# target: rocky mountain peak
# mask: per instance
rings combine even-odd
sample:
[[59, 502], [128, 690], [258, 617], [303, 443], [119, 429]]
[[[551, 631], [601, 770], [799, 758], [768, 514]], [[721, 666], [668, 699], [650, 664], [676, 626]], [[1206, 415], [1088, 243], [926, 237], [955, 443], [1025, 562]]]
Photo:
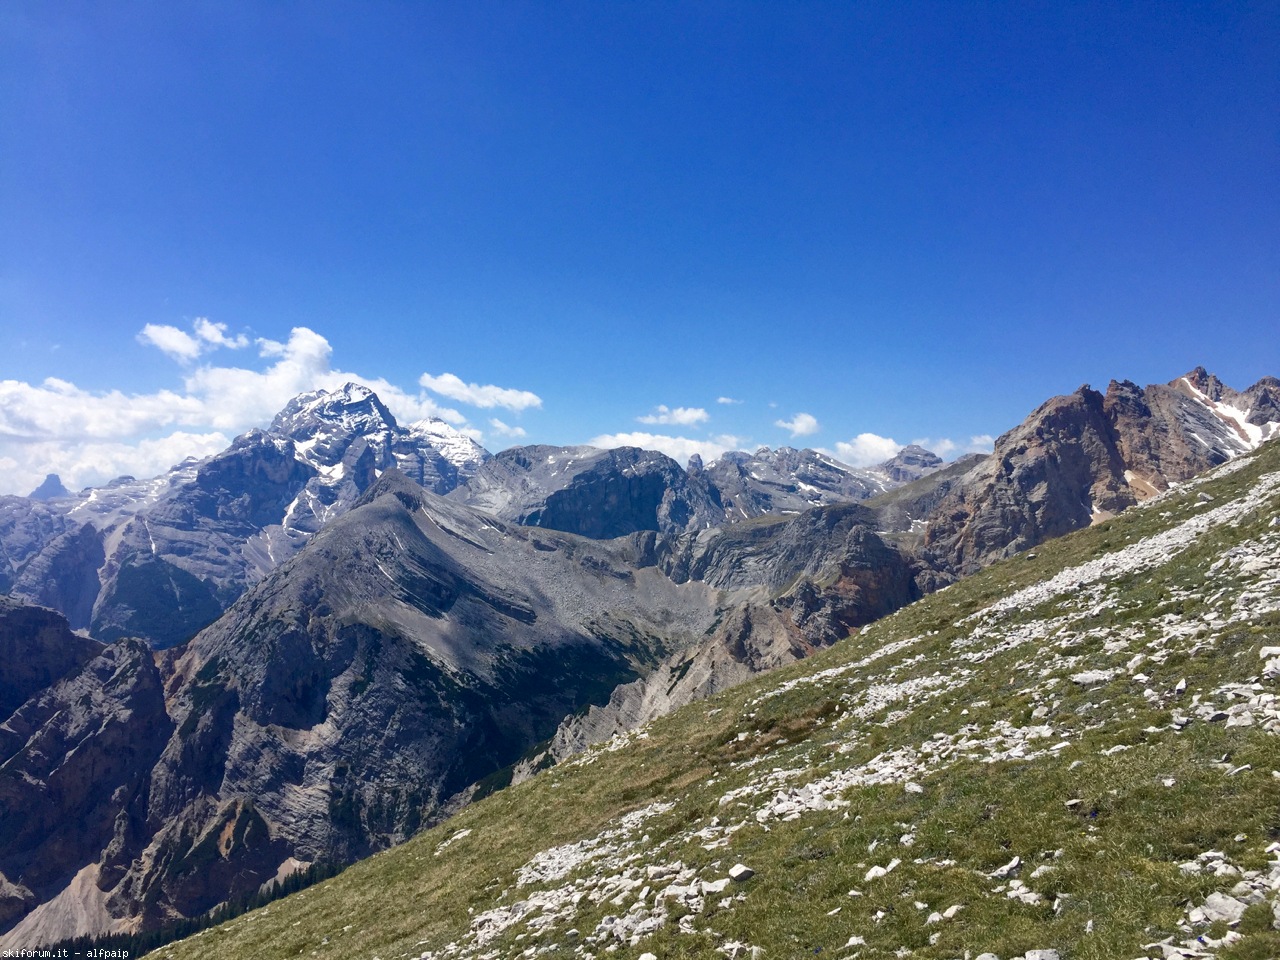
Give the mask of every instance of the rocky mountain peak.
[[1235, 396], [1235, 391], [1226, 386], [1214, 375], [1210, 373], [1202, 366], [1198, 366], [1185, 375], [1171, 382], [1169, 386], [1187, 393], [1186, 386], [1196, 393], [1215, 403]]
[[72, 495], [64, 486], [58, 474], [50, 473], [39, 486], [28, 495], [29, 499], [44, 501], [68, 496]]
[[422, 501], [425, 491], [421, 485], [415, 482], [399, 469], [392, 467], [383, 472], [379, 478], [353, 503], [351, 509], [355, 509], [375, 501], [385, 496], [395, 496], [410, 509], [415, 509]]
[[941, 457], [917, 444], [909, 444], [891, 458], [878, 465], [876, 469], [896, 482], [911, 482], [939, 469], [944, 463]]
[[1251, 451], [1280, 432], [1280, 393], [1264, 380], [1239, 393], [1200, 366], [1172, 382], [1141, 387], [1127, 380], [1110, 382], [1105, 397], [1087, 386], [1045, 402], [1020, 425], [997, 439], [993, 457], [942, 502], [926, 533], [926, 544], [955, 569], [967, 572], [1053, 537], [1106, 519], [1208, 469]]
[[470, 472], [491, 456], [475, 439], [438, 417], [430, 417], [410, 423], [405, 431], [413, 439], [426, 441], [448, 461], [456, 467]]
[[[471, 438], [436, 418], [402, 427], [372, 389], [349, 382], [336, 389], [308, 391], [289, 400], [267, 430], [253, 429], [239, 436], [224, 451], [202, 460], [189, 460], [152, 479], [118, 478], [105, 486], [47, 500], [10, 497], [11, 521], [0, 511], [0, 591], [59, 609], [75, 628], [88, 628], [102, 640], [136, 635], [162, 648], [184, 640], [215, 618], [247, 588], [297, 552], [320, 527], [348, 510], [385, 470], [396, 468], [433, 493], [444, 494], [472, 474], [490, 455]], [[40, 489], [52, 492], [54, 478]]]
[[320, 433], [331, 433], [335, 429], [366, 434], [398, 430], [398, 425], [393, 415], [371, 389], [360, 384], [349, 382], [335, 390], [327, 391], [322, 389], [301, 394], [291, 400], [275, 417], [269, 432], [286, 436], [305, 442]]

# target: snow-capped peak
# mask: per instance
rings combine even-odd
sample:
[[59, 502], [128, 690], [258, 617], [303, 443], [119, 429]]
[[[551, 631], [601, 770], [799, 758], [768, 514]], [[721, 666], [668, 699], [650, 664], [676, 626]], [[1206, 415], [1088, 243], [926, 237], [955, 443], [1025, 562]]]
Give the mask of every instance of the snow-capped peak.
[[309, 439], [320, 433], [330, 433], [336, 430], [367, 435], [387, 431], [395, 431], [398, 427], [394, 417], [372, 390], [360, 384], [350, 382], [333, 391], [317, 390], [301, 394], [291, 400], [273, 420], [270, 432], [290, 436], [297, 440]]
[[458, 467], [478, 464], [489, 458], [488, 452], [471, 437], [439, 418], [431, 417], [416, 421], [408, 425], [406, 432], [410, 437], [423, 439], [433, 447], [448, 461]]
[[1280, 433], [1280, 424], [1273, 421], [1260, 424], [1252, 422], [1250, 416], [1252, 412], [1245, 397], [1227, 388], [1223, 388], [1216, 378], [1208, 375], [1201, 367], [1176, 381], [1177, 386], [1205, 407], [1212, 416], [1223, 423], [1226, 428], [1226, 439], [1239, 453], [1254, 449], [1262, 443]]

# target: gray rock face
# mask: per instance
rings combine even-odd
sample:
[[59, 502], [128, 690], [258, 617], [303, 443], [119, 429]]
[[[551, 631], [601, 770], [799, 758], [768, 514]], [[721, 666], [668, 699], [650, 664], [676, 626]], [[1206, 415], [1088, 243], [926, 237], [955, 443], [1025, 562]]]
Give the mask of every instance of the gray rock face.
[[719, 606], [716, 625], [693, 647], [674, 652], [650, 674], [617, 688], [604, 706], [594, 706], [562, 723], [546, 749], [516, 769], [515, 780], [526, 778], [547, 762], [557, 762], [594, 744], [626, 732], [690, 702], [714, 695], [765, 671], [802, 658], [921, 596], [912, 559], [882, 541], [868, 526], [875, 514], [861, 505], [845, 504], [812, 510], [797, 517], [768, 523], [757, 521], [710, 532], [686, 543], [681, 557], [656, 557], [642, 535], [635, 538], [641, 555], [668, 567], [673, 576], [707, 583], [742, 599]]
[[0, 496], [0, 593], [8, 593], [12, 590], [15, 579], [20, 576], [25, 566], [53, 540], [80, 525], [66, 516], [57, 506], [18, 496]]
[[0, 595], [0, 717], [7, 717], [30, 698], [64, 677], [77, 671], [103, 648], [101, 644], [72, 633], [63, 617], [51, 610], [21, 603]]
[[[87, 868], [105, 890], [122, 875], [131, 838], [146, 827], [148, 778], [172, 727], [166, 715], [160, 674], [146, 645], [135, 640], [101, 647], [76, 670], [29, 699], [0, 726], [0, 820], [5, 826], [5, 842], [0, 845], [0, 930], [23, 918], [29, 927], [41, 927], [41, 913], [59, 912], [52, 902]], [[98, 898], [91, 897], [81, 905], [97, 917], [104, 929], [111, 925]], [[6, 935], [6, 943], [22, 943], [25, 934], [20, 928]]]
[[1269, 377], [1239, 394], [1199, 368], [1169, 384], [1140, 388], [1129, 382], [1112, 382], [1105, 396], [1086, 387], [1046, 402], [1021, 425], [999, 438], [994, 452], [939, 504], [925, 534], [927, 549], [940, 566], [970, 574], [991, 561], [1096, 522], [1248, 450], [1280, 431], [1280, 417], [1276, 416], [1277, 381]]
[[894, 457], [878, 465], [877, 471], [884, 474], [890, 480], [897, 483], [910, 483], [942, 468], [943, 464], [942, 458], [918, 445], [910, 444], [897, 453]]
[[858, 470], [810, 449], [801, 450], [785, 447], [773, 450], [763, 446], [753, 454], [738, 452], [727, 453], [705, 470], [705, 474], [718, 491], [726, 521], [733, 522], [769, 514], [795, 513], [830, 504], [860, 501], [884, 491], [897, 483], [880, 471]]
[[509, 449], [491, 458], [449, 496], [500, 518], [525, 525], [559, 530], [597, 539], [608, 539], [646, 530], [678, 533], [723, 522], [718, 493], [700, 473], [689, 475], [674, 461], [660, 453], [626, 447], [608, 450], [585, 447], [528, 446]]
[[77, 527], [73, 526], [50, 540], [44, 548], [24, 565], [11, 586], [12, 592], [35, 603], [61, 611], [77, 627], [88, 626], [101, 588], [99, 572], [105, 561], [102, 537], [90, 522]]
[[867, 550], [877, 553], [873, 563], [901, 561], [901, 557], [889, 549], [872, 533], [878, 520], [874, 511], [863, 505], [849, 503], [816, 509], [791, 517], [764, 517], [682, 538], [639, 538], [641, 552], [652, 551], [653, 559], [675, 582], [697, 581], [728, 590], [762, 587], [774, 592], [795, 583], [799, 577], [818, 577], [842, 560]]

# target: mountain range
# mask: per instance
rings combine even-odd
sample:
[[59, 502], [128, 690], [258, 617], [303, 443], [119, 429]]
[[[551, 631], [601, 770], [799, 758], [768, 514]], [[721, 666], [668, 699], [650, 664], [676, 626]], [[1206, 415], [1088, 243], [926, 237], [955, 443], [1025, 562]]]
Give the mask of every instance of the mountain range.
[[493, 456], [438, 420], [401, 427], [372, 392], [357, 385], [296, 397], [265, 430], [240, 436], [227, 451], [145, 482], [129, 478], [66, 497], [48, 480], [37, 497], [0, 499], [0, 585], [10, 597], [0, 609], [0, 825], [0, 942], [20, 947], [84, 933], [149, 929], [206, 911], [314, 862], [347, 863], [400, 843], [491, 791], [681, 707], [844, 640], [867, 625], [996, 561], [1112, 516], [1260, 446], [1280, 430], [1280, 382], [1270, 377], [1237, 394], [1200, 369], [1167, 385], [1139, 388], [1127, 382], [1052, 399], [996, 442], [993, 454], [950, 463], [912, 447], [874, 470], [856, 470], [814, 450], [759, 450], [686, 465], [637, 448], [517, 447]]
[[321, 884], [156, 951], [164, 960], [409, 957], [415, 960], [478, 960], [550, 956], [643, 960], [829, 956], [867, 960], [1263, 959], [1280, 956], [1280, 844], [1276, 840], [1280, 763], [1280, 445], [1273, 441], [1106, 520], [1000, 561], [863, 629], [825, 650], [613, 738], [463, 810], [450, 820]]

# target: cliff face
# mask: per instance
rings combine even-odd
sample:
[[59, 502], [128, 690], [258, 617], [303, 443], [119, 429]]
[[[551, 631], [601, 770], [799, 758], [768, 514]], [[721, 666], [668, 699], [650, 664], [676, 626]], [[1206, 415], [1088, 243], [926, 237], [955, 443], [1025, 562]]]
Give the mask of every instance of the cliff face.
[[690, 578], [732, 591], [743, 600], [718, 607], [716, 624], [692, 647], [673, 653], [646, 676], [618, 687], [606, 703], [564, 720], [545, 749], [518, 765], [513, 778], [521, 781], [547, 763], [556, 762], [683, 706], [734, 686], [762, 672], [799, 660], [921, 597], [920, 567], [908, 555], [884, 542], [872, 529], [876, 514], [860, 505], [842, 504], [813, 510], [788, 520], [742, 524], [710, 532], [684, 544], [683, 550], [652, 558], [676, 578]]
[[0, 924], [6, 927], [25, 917], [18, 929], [5, 937], [5, 943], [36, 942], [50, 932], [60, 935], [68, 918], [83, 913], [101, 930], [112, 927], [105, 895], [129, 867], [138, 834], [146, 832], [151, 774], [172, 729], [166, 713], [160, 673], [147, 646], [136, 640], [108, 645], [74, 672], [29, 699], [0, 726], [0, 823], [4, 824], [5, 841], [0, 847]]
[[723, 522], [724, 516], [718, 493], [699, 472], [686, 473], [674, 460], [660, 453], [627, 447], [605, 450], [588, 447], [536, 446], [514, 448], [497, 454], [448, 496], [505, 520], [604, 540], [646, 530], [677, 533]]
[[0, 595], [0, 686], [0, 717], [7, 717], [31, 697], [78, 670], [103, 649], [101, 644], [73, 633], [62, 616], [51, 610], [19, 602]]
[[939, 565], [959, 573], [971, 573], [992, 561], [1107, 517], [1257, 446], [1280, 430], [1280, 417], [1276, 413], [1280, 382], [1268, 377], [1241, 394], [1231, 390], [1200, 368], [1168, 384], [1140, 388], [1128, 381], [1111, 383], [1105, 395], [1086, 387], [1044, 403], [1022, 424], [998, 439], [993, 453], [938, 505], [925, 533], [925, 549]]

